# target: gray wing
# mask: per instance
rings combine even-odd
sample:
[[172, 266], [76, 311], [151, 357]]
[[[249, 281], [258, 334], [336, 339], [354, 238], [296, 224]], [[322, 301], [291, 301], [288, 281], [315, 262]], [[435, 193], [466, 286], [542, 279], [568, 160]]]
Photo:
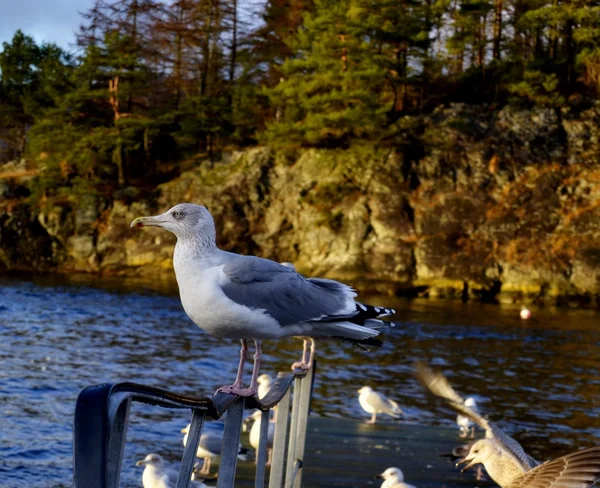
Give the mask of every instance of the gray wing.
[[216, 455], [220, 455], [221, 451], [222, 441], [222, 437], [216, 434], [212, 433], [205, 433], [200, 437], [199, 446], [207, 451], [212, 453]]
[[538, 466], [522, 475], [510, 483], [506, 488], [587, 488], [593, 485], [600, 477], [600, 447], [592, 447], [552, 460]]
[[388, 414], [395, 417], [398, 417], [401, 411], [397, 403], [389, 399], [384, 395], [377, 392], [371, 392], [366, 398], [367, 403], [375, 409], [376, 411]]
[[486, 431], [486, 438], [493, 438], [497, 441], [527, 470], [539, 464], [539, 463], [525, 452], [522, 447], [516, 440], [509, 436], [496, 425], [480, 415], [477, 411], [464, 405], [464, 400], [453, 388], [443, 374], [433, 371], [423, 363], [419, 362], [416, 366], [416, 374], [419, 381], [435, 395], [445, 399], [449, 406], [462, 415], [467, 417], [480, 427]]
[[227, 262], [222, 268], [229, 281], [221, 285], [223, 291], [228, 298], [235, 302], [253, 309], [263, 309], [283, 326], [318, 320], [331, 317], [343, 317], [356, 313], [356, 307], [353, 297], [357, 295], [352, 288], [336, 281], [321, 279], [306, 279], [291, 268], [269, 260], [250, 256], [241, 256]]

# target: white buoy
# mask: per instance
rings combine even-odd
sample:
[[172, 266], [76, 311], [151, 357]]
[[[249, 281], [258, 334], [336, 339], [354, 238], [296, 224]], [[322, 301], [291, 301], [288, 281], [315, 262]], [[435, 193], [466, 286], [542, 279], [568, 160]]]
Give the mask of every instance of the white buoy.
[[526, 307], [522, 307], [520, 314], [521, 319], [526, 320], [530, 318], [531, 316], [531, 311]]

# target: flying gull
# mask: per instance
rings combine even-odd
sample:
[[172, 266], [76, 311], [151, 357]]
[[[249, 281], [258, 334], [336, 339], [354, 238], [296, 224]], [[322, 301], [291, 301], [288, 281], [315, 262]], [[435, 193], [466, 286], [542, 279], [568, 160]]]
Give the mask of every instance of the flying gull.
[[[590, 488], [600, 477], [600, 445], [571, 453], [567, 455], [548, 461], [513, 479], [505, 484], [499, 483], [502, 488]], [[481, 462], [488, 468], [489, 463], [482, 458]], [[489, 473], [492, 478], [497, 482], [496, 477]], [[487, 456], [481, 450], [479, 455]], [[487, 445], [488, 450], [492, 445]], [[498, 470], [503, 467], [497, 466]]]
[[[199, 475], [206, 476], [210, 474], [211, 460], [220, 456], [223, 440], [223, 436], [212, 432], [205, 432], [200, 438], [196, 453], [196, 457], [203, 459], [202, 467], [198, 472]], [[190, 425], [189, 423], [185, 428], [180, 431], [184, 434], [183, 441], [184, 448], [187, 444]], [[238, 458], [242, 460], [246, 459], [245, 454], [247, 453], [247, 449], [243, 448], [240, 443], [238, 454]]]
[[359, 396], [359, 402], [362, 408], [368, 413], [372, 414], [372, 419], [365, 421], [370, 424], [374, 424], [378, 413], [384, 413], [396, 419], [398, 419], [403, 412], [395, 401], [389, 399], [384, 395], [374, 391], [370, 386], [364, 386], [358, 390]]
[[404, 476], [401, 470], [395, 467], [387, 468], [382, 474], [375, 476], [384, 480], [380, 488], [416, 488], [412, 485], [408, 484], [404, 482]]
[[[504, 486], [517, 477], [537, 466], [539, 462], [527, 454], [519, 443], [500, 429], [496, 424], [491, 422], [466, 405], [464, 400], [453, 388], [443, 374], [433, 371], [423, 363], [417, 363], [417, 377], [423, 385], [427, 387], [434, 395], [441, 397], [454, 409], [459, 413], [469, 418], [477, 425], [485, 430], [485, 438], [474, 443], [471, 447], [470, 454], [485, 446], [489, 446], [490, 457], [486, 458], [487, 463], [481, 462], [492, 479], [501, 486]], [[468, 467], [477, 463], [471, 462]]]
[[[173, 262], [183, 308], [192, 321], [208, 333], [218, 337], [241, 340], [240, 362], [235, 382], [231, 385], [221, 387], [216, 391], [246, 396], [256, 395], [261, 356], [261, 344], [263, 340], [294, 336], [306, 338], [301, 361], [291, 367], [309, 369], [314, 355], [314, 345], [308, 355], [307, 341], [315, 337], [336, 337], [362, 345], [380, 346], [380, 342], [374, 339], [381, 328], [394, 325], [378, 318], [393, 315], [394, 310], [366, 305], [355, 301], [356, 292], [349, 286], [332, 280], [316, 278], [305, 278], [289, 266], [253, 256], [244, 256], [220, 250], [216, 244], [216, 231], [212, 216], [204, 206], [185, 203], [177, 205], [160, 215], [136, 218], [130, 227], [160, 227], [175, 234], [177, 238]], [[255, 342], [254, 366], [249, 387], [244, 388], [242, 379], [247, 349], [247, 339]]]
[[484, 418], [467, 406], [461, 397], [454, 390], [443, 374], [433, 371], [422, 363], [417, 363], [417, 378], [435, 395], [444, 398], [453, 409], [470, 418], [485, 431], [485, 438], [472, 443], [468, 455], [458, 464], [468, 463], [463, 470], [478, 464], [483, 464], [490, 477], [502, 488], [587, 488], [594, 484], [600, 475], [600, 447], [593, 447], [569, 454], [542, 464], [526, 454], [520, 444], [501, 430], [498, 426]]

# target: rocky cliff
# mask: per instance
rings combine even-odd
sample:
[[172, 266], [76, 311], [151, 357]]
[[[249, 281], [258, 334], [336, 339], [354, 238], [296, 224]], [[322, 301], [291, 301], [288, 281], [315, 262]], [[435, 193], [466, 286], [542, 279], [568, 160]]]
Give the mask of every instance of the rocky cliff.
[[431, 115], [406, 119], [406, 131], [398, 134], [395, 148], [360, 147], [349, 150], [306, 150], [283, 154], [261, 147], [230, 153], [218, 163], [203, 162], [157, 189], [153, 197], [136, 201], [119, 194], [109, 201], [91, 195], [33, 208], [19, 200], [5, 199], [0, 224], [0, 261], [5, 267], [44, 268], [112, 273], [170, 275], [173, 236], [160, 230], [130, 230], [129, 223], [137, 216], [161, 212], [176, 203], [185, 201], [205, 204], [215, 217], [222, 248], [294, 263], [304, 273], [341, 279], [357, 285], [391, 293], [488, 299], [598, 305], [600, 290], [600, 182], [600, 104], [573, 113], [544, 109], [527, 110], [456, 105], [439, 109]]

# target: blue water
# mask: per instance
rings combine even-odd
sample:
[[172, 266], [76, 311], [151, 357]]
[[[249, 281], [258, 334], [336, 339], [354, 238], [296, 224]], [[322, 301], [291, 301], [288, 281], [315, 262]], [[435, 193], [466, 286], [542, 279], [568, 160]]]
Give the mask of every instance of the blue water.
[[[72, 486], [72, 427], [74, 404], [79, 391], [90, 384], [127, 380], [168, 388], [185, 394], [201, 396], [212, 393], [217, 386], [230, 383], [235, 375], [239, 346], [236, 342], [209, 337], [187, 319], [175, 294], [163, 295], [137, 283], [93, 278], [0, 277], [0, 487], [53, 487]], [[545, 459], [600, 442], [600, 313], [588, 310], [534, 309], [534, 319], [520, 321], [517, 308], [454, 302], [393, 300], [380, 296], [371, 296], [372, 304], [397, 306], [400, 325], [386, 334], [384, 347], [368, 352], [334, 341], [318, 344], [319, 361], [313, 415], [356, 419], [369, 417], [358, 406], [356, 389], [367, 383], [396, 399], [407, 413], [402, 422], [453, 425], [455, 414], [427, 396], [412, 376], [412, 363], [422, 358], [444, 370], [460, 393], [477, 395], [481, 410], [519, 440], [532, 455]], [[133, 404], [121, 486], [141, 486], [141, 473], [134, 463], [148, 452], [159, 452], [170, 461], [180, 459], [182, 448], [180, 429], [189, 422], [189, 413]], [[278, 342], [266, 341], [264, 371], [272, 374], [285, 369], [298, 357], [301, 342], [291, 339]], [[220, 428], [219, 423], [210, 423], [209, 428]]]

